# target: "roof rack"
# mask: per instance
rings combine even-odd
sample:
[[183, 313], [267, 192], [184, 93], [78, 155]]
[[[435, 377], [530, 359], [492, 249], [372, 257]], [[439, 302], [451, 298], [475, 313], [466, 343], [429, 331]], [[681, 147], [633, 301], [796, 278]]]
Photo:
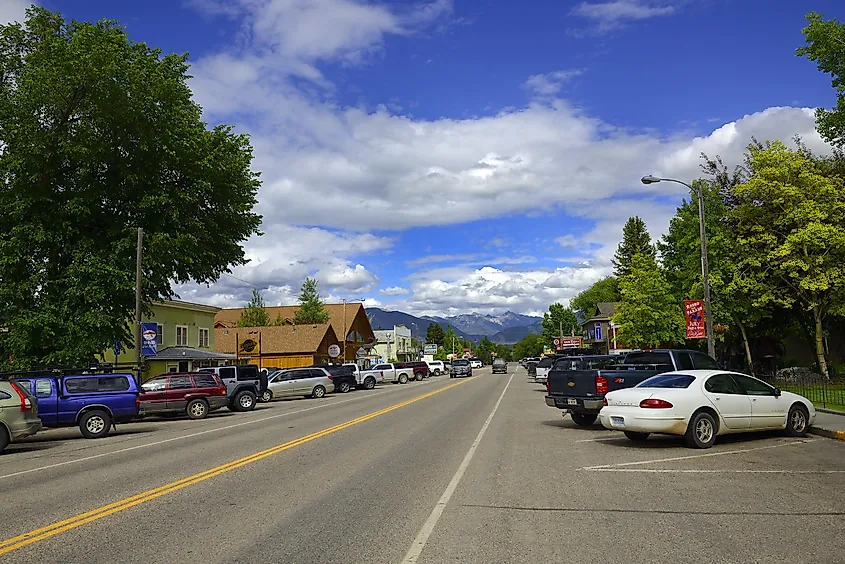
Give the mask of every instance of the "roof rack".
[[[18, 371], [0, 372], [0, 379], [45, 376], [63, 376], [75, 374], [121, 372], [133, 372], [138, 368], [136, 364], [132, 363], [93, 363], [88, 365], [66, 366], [49, 366], [26, 371]], [[145, 365], [142, 364], [141, 369], [145, 371]]]

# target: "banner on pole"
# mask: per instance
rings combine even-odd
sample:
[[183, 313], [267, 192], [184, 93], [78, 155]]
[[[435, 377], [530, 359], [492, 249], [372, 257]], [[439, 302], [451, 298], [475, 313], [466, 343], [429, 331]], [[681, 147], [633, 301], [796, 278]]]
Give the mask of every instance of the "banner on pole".
[[704, 315], [704, 300], [686, 300], [685, 305], [686, 329], [686, 339], [702, 339], [706, 338], [706, 333]]
[[141, 355], [144, 357], [153, 357], [157, 355], [158, 327], [157, 322], [147, 322], [141, 324], [142, 340], [142, 346]]

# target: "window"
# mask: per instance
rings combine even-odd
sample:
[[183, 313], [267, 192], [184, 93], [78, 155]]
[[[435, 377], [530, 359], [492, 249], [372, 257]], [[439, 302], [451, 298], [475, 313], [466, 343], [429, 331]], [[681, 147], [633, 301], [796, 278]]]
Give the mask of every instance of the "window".
[[685, 352], [676, 352], [677, 364], [677, 368], [680, 370], [690, 370], [694, 368], [693, 360], [690, 354]]
[[653, 352], [639, 352], [637, 353], [629, 353], [624, 360], [624, 364], [637, 364], [660, 365], [672, 365], [670, 354], [665, 352], [661, 353]]
[[176, 326], [176, 346], [188, 346], [188, 326]]
[[741, 394], [743, 393], [732, 376], [728, 374], [719, 374], [709, 378], [705, 384], [705, 390], [708, 392], [718, 394]]
[[165, 391], [166, 385], [167, 377], [156, 377], [145, 382], [142, 386], [142, 390], [146, 392], [156, 392]]
[[210, 344], [209, 335], [209, 328], [198, 328], [198, 348], [209, 348], [209, 342]]
[[168, 373], [174, 373], [178, 372], [178, 365], [168, 365], [167, 370], [168, 368]]
[[694, 352], [692, 354], [696, 369], [718, 369], [720, 368], [716, 362], [707, 355], [699, 352]]
[[309, 377], [312, 378], [324, 378], [326, 377], [326, 373], [321, 369], [310, 369], [309, 372], [310, 373]]
[[260, 378], [259, 373], [258, 366], [250, 364], [248, 365], [242, 365], [237, 368], [237, 380], [240, 381], [258, 380]]
[[0, 391], [0, 400], [7, 400], [12, 398], [12, 396], [6, 392]]
[[673, 374], [671, 375], [658, 375], [650, 378], [642, 382], [635, 387], [639, 388], [669, 388], [684, 389], [688, 388], [695, 378], [689, 375]]
[[163, 344], [163, 332], [164, 326], [161, 324], [157, 324], [157, 336], [156, 338], [158, 346]]
[[214, 376], [210, 374], [204, 374], [200, 375], [193, 375], [195, 386], [199, 388], [218, 387], [218, 383]]
[[236, 369], [233, 367], [223, 367], [219, 369], [218, 375], [222, 379], [234, 379], [236, 376]]
[[51, 396], [53, 388], [50, 380], [42, 379], [38, 379], [35, 386], [36, 394], [36, 398], [46, 398]]
[[130, 387], [127, 376], [90, 376], [88, 377], [77, 377], [65, 379], [65, 387], [68, 394], [78, 394], [100, 392], [116, 392], [127, 391]]
[[169, 388], [170, 390], [183, 389], [188, 389], [194, 387], [190, 377], [191, 376], [170, 376]]
[[747, 395], [752, 396], [775, 396], [774, 388], [773, 388], [761, 381], [751, 377], [736, 374], [733, 377], [744, 390]]

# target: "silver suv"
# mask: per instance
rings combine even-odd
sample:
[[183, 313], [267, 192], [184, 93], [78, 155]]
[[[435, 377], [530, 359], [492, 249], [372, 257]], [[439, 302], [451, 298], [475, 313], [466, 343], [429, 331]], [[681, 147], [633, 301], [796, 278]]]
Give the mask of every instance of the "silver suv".
[[279, 371], [273, 374], [268, 381], [268, 388], [272, 393], [272, 398], [301, 396], [306, 397], [321, 398], [327, 393], [334, 392], [335, 388], [332, 375], [323, 368], [299, 368]]
[[42, 429], [42, 422], [38, 417], [37, 402], [26, 387], [7, 380], [0, 380], [0, 453], [11, 443], [35, 434]]
[[450, 374], [450, 378], [454, 378], [462, 376], [472, 376], [472, 366], [470, 360], [466, 359], [454, 359], [451, 364]]

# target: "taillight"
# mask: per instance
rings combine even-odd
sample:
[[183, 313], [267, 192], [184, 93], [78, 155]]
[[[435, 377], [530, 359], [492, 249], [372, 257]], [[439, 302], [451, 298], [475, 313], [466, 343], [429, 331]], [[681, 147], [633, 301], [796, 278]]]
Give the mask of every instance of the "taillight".
[[609, 405], [607, 399], [605, 398], [603, 398], [602, 406], [605, 407]]
[[547, 393], [551, 394], [550, 393], [550, 378], [547, 378], [546, 381], [546, 387]]
[[141, 400], [140, 396], [140, 392], [139, 394], [136, 394], [136, 398], [135, 402], [136, 410], [140, 409]]
[[328, 373], [328, 378], [329, 380], [333, 380], [333, 377], [331, 373]]
[[660, 409], [671, 408], [674, 406], [670, 402], [660, 399], [653, 398], [649, 398], [644, 400], [640, 402], [639, 407], [642, 408], [655, 408]]
[[219, 395], [224, 396], [228, 395], [227, 394], [227, 388], [224, 386], [222, 386], [218, 388], [218, 391]]
[[19, 397], [21, 402], [20, 407], [20, 412], [28, 412], [32, 410], [32, 406], [31, 402], [29, 398], [16, 383], [10, 382], [11, 387], [13, 388]]
[[596, 393], [600, 394], [604, 394], [608, 393], [609, 389], [608, 380], [603, 376], [597, 375], [595, 378]]

